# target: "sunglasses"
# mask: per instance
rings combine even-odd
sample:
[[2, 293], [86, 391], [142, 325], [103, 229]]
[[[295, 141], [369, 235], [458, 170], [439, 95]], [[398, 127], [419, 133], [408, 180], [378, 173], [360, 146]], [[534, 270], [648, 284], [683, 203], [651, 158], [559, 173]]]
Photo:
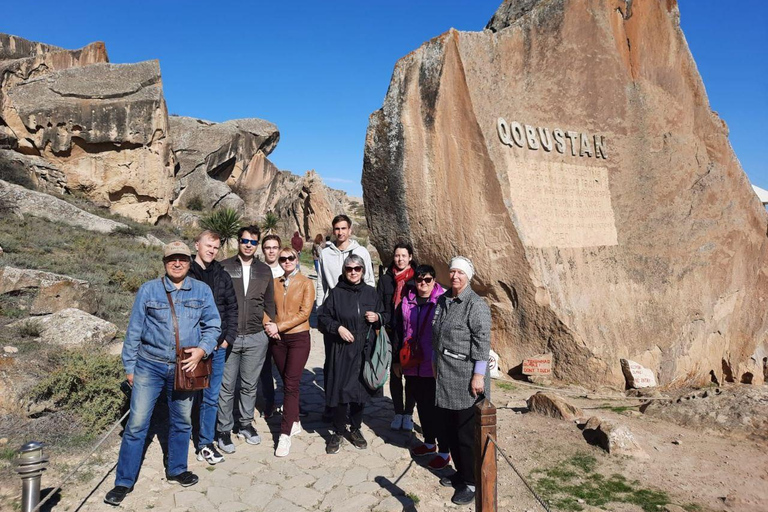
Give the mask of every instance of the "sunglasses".
[[414, 280], [418, 283], [422, 283], [423, 282], [429, 284], [434, 280], [433, 277], [418, 277]]
[[257, 246], [259, 242], [258, 241], [258, 240], [249, 239], [245, 238], [241, 238], [240, 241], [240, 243], [244, 245], [248, 245]]
[[357, 266], [351, 267], [353, 266], [348, 266], [344, 269], [348, 272], [355, 272], [357, 273], [362, 272], [363, 268], [362, 266]]
[[295, 261], [296, 257], [292, 255], [291, 256], [281, 257], [278, 258], [279, 263], [291, 262]]

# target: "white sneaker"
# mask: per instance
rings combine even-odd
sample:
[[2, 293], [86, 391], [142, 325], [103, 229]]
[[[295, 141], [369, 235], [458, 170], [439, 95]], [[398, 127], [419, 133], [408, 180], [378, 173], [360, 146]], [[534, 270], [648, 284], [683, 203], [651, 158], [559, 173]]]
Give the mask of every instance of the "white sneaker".
[[390, 428], [393, 430], [399, 430], [402, 428], [403, 420], [403, 415], [397, 414], [396, 414], [393, 419], [391, 423]]
[[290, 438], [299, 434], [303, 431], [302, 429], [301, 422], [297, 421], [293, 423], [292, 428], [290, 434]]
[[402, 427], [401, 427], [403, 431], [412, 431], [414, 426], [413, 424], [412, 415], [403, 415], [402, 420]]
[[289, 455], [291, 444], [291, 439], [289, 435], [281, 434], [279, 438], [278, 444], [275, 451], [275, 457], [284, 457]]

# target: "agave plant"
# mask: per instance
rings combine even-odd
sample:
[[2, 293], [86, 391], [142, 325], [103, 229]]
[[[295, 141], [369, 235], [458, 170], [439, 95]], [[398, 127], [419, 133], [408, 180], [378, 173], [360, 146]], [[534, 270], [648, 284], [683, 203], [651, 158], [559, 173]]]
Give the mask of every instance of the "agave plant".
[[236, 237], [237, 233], [241, 226], [242, 219], [240, 213], [236, 210], [232, 208], [221, 208], [213, 211], [208, 215], [202, 218], [200, 222], [202, 227], [216, 232], [220, 235], [222, 247], [226, 247], [228, 242], [232, 239]]
[[277, 229], [280, 220], [278, 216], [273, 212], [267, 212], [262, 223], [262, 228], [265, 234], [270, 234]]

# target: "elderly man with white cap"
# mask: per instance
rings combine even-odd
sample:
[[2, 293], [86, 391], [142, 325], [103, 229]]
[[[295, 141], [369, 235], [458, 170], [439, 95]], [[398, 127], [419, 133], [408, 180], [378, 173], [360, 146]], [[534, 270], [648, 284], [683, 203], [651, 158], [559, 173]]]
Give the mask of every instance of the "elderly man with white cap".
[[450, 261], [450, 281], [451, 289], [439, 298], [433, 324], [433, 353], [436, 381], [436, 404], [439, 417], [445, 429], [451, 455], [457, 471], [453, 476], [441, 479], [441, 485], [454, 487], [455, 491], [451, 501], [456, 504], [465, 505], [474, 502], [475, 486], [473, 442], [474, 426], [474, 405], [481, 396], [490, 397], [490, 381], [487, 371], [490, 347], [491, 314], [488, 306], [483, 299], [472, 290], [469, 284], [475, 272], [472, 262], [467, 257], [457, 256]]
[[166, 470], [166, 480], [184, 487], [196, 484], [199, 478], [186, 468], [190, 441], [193, 392], [174, 391], [174, 379], [176, 363], [176, 331], [181, 347], [188, 356], [181, 361], [183, 370], [192, 371], [203, 358], [210, 355], [216, 346], [220, 333], [220, 316], [209, 286], [188, 276], [191, 260], [191, 252], [188, 246], [179, 240], [165, 245], [163, 259], [165, 274], [142, 285], [137, 294], [127, 328], [122, 353], [122, 359], [128, 381], [132, 388], [129, 418], [123, 436], [116, 471], [115, 487], [106, 494], [104, 501], [112, 506], [118, 506], [132, 490], [140, 468], [150, 420], [156, 402], [164, 390], [169, 407], [168, 462]]

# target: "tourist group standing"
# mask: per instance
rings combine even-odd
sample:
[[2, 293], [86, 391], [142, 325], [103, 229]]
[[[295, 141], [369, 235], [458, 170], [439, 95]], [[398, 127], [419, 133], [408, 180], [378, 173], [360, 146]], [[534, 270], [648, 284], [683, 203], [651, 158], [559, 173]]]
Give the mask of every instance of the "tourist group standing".
[[[315, 285], [300, 272], [299, 255], [304, 243], [297, 232], [286, 247], [275, 234], [262, 237], [258, 226], [242, 227], [237, 234], [238, 254], [219, 263], [216, 259], [221, 246], [220, 235], [205, 230], [195, 239], [195, 257], [183, 242], [172, 242], [164, 247], [165, 275], [142, 285], [136, 297], [126, 334], [122, 357], [128, 381], [132, 386], [130, 413], [120, 449], [114, 488], [107, 493], [105, 503], [118, 506], [132, 490], [138, 474], [154, 405], [162, 394], [170, 409], [166, 480], [185, 486], [195, 485], [199, 478], [187, 468], [193, 401], [199, 402], [199, 430], [196, 443], [197, 460], [216, 465], [236, 449], [231, 436], [237, 435], [250, 445], [262, 442], [253, 422], [259, 387], [264, 397], [263, 417], [276, 413], [272, 360], [280, 376], [284, 392], [281, 427], [274, 455], [282, 458], [290, 453], [292, 437], [301, 433], [299, 386], [311, 348], [309, 319], [316, 306], [318, 326], [324, 337], [326, 359], [324, 366], [325, 410], [323, 417], [333, 425], [326, 442], [326, 453], [337, 454], [346, 440], [357, 449], [368, 448], [361, 428], [366, 403], [380, 392], [387, 375], [395, 409], [391, 429], [412, 431], [414, 409], [418, 410], [424, 440], [411, 448], [413, 457], [429, 457], [425, 465], [438, 471], [453, 462], [456, 474], [439, 482], [454, 487], [453, 503], [470, 504], [475, 495], [473, 439], [474, 404], [489, 393], [488, 364], [491, 320], [489, 306], [468, 286], [476, 270], [469, 259], [455, 256], [449, 264], [450, 285], [447, 290], [437, 283], [433, 266], [415, 263], [412, 245], [401, 241], [393, 249], [393, 261], [375, 285], [370, 253], [351, 238], [353, 228], [351, 219], [343, 214], [332, 219], [333, 241], [325, 243], [318, 233], [311, 248], [318, 280]], [[209, 366], [203, 389], [184, 387], [179, 380], [195, 381], [201, 368]], [[260, 245], [265, 262], [255, 257]]]

